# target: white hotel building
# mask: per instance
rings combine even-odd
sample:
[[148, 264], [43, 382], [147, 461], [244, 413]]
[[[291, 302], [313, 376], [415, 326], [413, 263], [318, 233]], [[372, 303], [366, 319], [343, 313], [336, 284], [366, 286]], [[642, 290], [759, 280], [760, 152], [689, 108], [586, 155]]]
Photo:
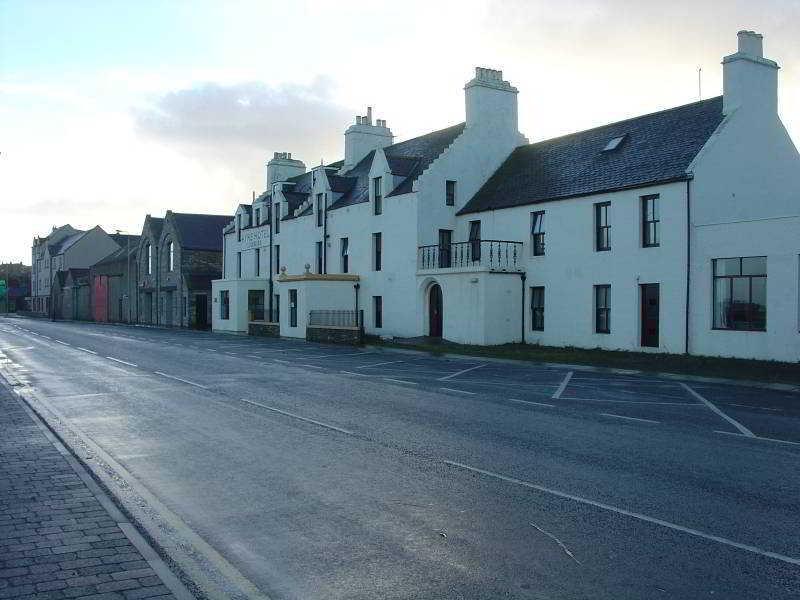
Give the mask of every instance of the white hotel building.
[[467, 344], [524, 343], [797, 361], [800, 357], [800, 157], [777, 115], [777, 63], [763, 57], [761, 35], [740, 31], [737, 51], [723, 59], [723, 96], [532, 144], [517, 130], [517, 91], [497, 71], [481, 68], [465, 87], [466, 122], [396, 144], [385, 121], [360, 116], [345, 133], [345, 160], [308, 170], [289, 154], [277, 154], [267, 165], [267, 189], [251, 204], [238, 206], [234, 220], [224, 231], [224, 278], [213, 283], [213, 329], [244, 332], [252, 320], [274, 321], [273, 334], [305, 338], [309, 318], [322, 322], [349, 317], [319, 311], [362, 311], [366, 334], [401, 337], [432, 336]]

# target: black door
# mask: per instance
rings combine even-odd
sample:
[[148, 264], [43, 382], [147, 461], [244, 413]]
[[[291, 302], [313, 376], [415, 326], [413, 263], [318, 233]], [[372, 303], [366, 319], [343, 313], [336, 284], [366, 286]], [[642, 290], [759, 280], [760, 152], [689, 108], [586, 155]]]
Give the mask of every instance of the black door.
[[659, 284], [643, 284], [640, 286], [641, 294], [641, 345], [647, 347], [658, 347], [659, 343]]
[[438, 283], [431, 286], [429, 293], [429, 335], [432, 337], [442, 337], [443, 322], [442, 307], [442, 292]]
[[207, 308], [207, 296], [198, 294], [199, 295], [195, 295], [195, 327], [204, 329], [208, 327]]

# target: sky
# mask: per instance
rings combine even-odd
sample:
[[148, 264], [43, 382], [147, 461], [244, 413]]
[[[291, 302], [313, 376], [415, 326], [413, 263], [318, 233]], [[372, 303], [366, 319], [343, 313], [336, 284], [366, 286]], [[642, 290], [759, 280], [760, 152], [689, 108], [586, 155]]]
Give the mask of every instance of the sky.
[[520, 129], [532, 142], [698, 100], [698, 69], [702, 69], [702, 98], [721, 94], [721, 57], [736, 51], [736, 31], [750, 28], [764, 35], [765, 55], [781, 64], [779, 96], [781, 118], [798, 146], [800, 139], [800, 0], [679, 0], [652, 2], [648, 0], [493, 0], [358, 2], [151, 0], [0, 0], [0, 262], [22, 261], [29, 265], [32, 238], [63, 224], [139, 234], [146, 214], [161, 215], [166, 211], [229, 214], [264, 188], [265, 162], [277, 151], [289, 151], [309, 167], [342, 158], [345, 128], [371, 105], [377, 118], [385, 118], [398, 141], [461, 122], [464, 118], [463, 87], [478, 65], [498, 69], [519, 89]]

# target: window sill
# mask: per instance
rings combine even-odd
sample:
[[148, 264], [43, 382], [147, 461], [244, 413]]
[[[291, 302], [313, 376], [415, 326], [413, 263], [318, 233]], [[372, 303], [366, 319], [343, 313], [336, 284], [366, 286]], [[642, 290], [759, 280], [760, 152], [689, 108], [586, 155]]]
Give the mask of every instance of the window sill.
[[711, 327], [712, 331], [728, 331], [732, 332], [753, 333], [766, 333], [767, 329], [737, 329], [733, 328]]
[[606, 331], [597, 331], [597, 330], [593, 333], [597, 334], [606, 335], [610, 335], [611, 331], [610, 330]]
[[596, 248], [595, 252], [607, 252], [611, 251], [611, 248], [609, 247], [607, 248]]

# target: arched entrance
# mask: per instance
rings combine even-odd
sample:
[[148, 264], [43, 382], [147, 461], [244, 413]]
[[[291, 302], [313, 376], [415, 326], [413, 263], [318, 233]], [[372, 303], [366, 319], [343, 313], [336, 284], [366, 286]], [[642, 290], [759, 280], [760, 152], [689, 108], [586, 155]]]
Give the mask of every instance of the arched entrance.
[[435, 283], [429, 287], [429, 337], [442, 337], [443, 317], [442, 311], [443, 305], [442, 292], [441, 287]]

